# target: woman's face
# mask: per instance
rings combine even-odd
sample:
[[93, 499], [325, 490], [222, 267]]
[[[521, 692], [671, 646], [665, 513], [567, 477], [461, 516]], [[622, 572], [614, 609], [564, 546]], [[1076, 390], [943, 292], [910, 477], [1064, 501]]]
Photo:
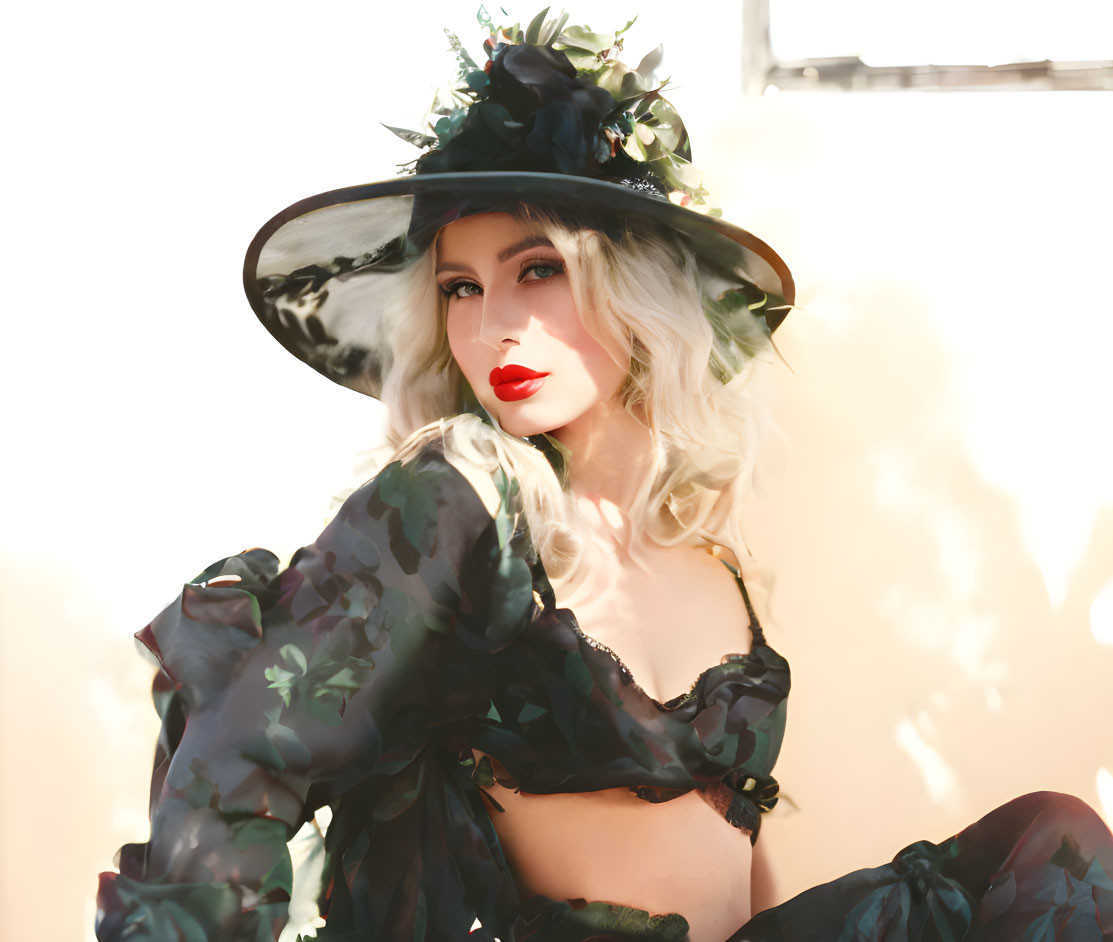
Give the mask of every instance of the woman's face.
[[574, 423], [583, 422], [600, 406], [617, 399], [630, 365], [617, 362], [586, 329], [576, 308], [564, 261], [548, 239], [504, 212], [468, 216], [445, 227], [439, 235], [436, 278], [447, 298], [447, 334], [453, 357], [478, 398], [506, 432], [521, 437], [550, 432], [559, 439]]

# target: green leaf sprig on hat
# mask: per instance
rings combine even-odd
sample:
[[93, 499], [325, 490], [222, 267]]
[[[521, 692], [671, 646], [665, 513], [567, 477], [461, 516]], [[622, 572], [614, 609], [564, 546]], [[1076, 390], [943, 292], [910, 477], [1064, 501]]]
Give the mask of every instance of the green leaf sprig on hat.
[[612, 180], [650, 189], [674, 202], [714, 216], [719, 212], [706, 206], [701, 174], [692, 164], [687, 132], [674, 106], [661, 93], [668, 83], [655, 77], [663, 55], [661, 46], [646, 55], [635, 68], [619, 60], [624, 34], [635, 20], [613, 33], [597, 33], [585, 26], [567, 26], [568, 13], [547, 19], [550, 8], [543, 9], [526, 27], [496, 25], [483, 7], [477, 17], [489, 34], [483, 45], [486, 60], [481, 68], [454, 33], [446, 31], [458, 65], [455, 87], [434, 102], [429, 133], [389, 127], [395, 134], [425, 151], [412, 165], [416, 173], [506, 170], [554, 172]]

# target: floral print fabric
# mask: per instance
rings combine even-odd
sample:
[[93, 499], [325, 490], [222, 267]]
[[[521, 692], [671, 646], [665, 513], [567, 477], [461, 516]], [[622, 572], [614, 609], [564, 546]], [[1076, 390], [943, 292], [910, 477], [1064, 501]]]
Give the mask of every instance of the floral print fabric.
[[888, 940], [895, 942], [927, 940], [976, 940], [982, 942], [1099, 942], [1113, 938], [1113, 835], [1091, 808], [1072, 796], [1045, 792], [1021, 796], [1000, 807], [939, 846], [923, 840], [904, 849], [886, 866], [858, 871], [803, 893], [790, 901], [756, 916], [727, 942], [798, 942]]
[[488, 932], [510, 942], [533, 910], [519, 896], [491, 823], [490, 763], [473, 764], [473, 747], [497, 759], [521, 790], [537, 793], [628, 787], [646, 801], [663, 801], [698, 787], [728, 791], [727, 820], [753, 830], [777, 796], [771, 773], [783, 734], [789, 667], [757, 634], [752, 651], [705, 670], [689, 692], [662, 705], [648, 697], [614, 655], [582, 634], [571, 612], [558, 609], [522, 516], [515, 482], [496, 471], [497, 508], [490, 512], [465, 478], [431, 445], [413, 462], [392, 464], [352, 496], [314, 545], [302, 549], [281, 574], [272, 555], [258, 549], [209, 567], [139, 637], [160, 662], [155, 699], [164, 723], [154, 777], [150, 842], [121, 849], [119, 874], [103, 875], [99, 939], [267, 939], [280, 932], [292, 883], [285, 843], [318, 806], [331, 805], [320, 939], [464, 939], [477, 917]]
[[[754, 623], [753, 649], [704, 670], [688, 693], [661, 704], [646, 694], [614, 654], [581, 633], [572, 612], [558, 608], [529, 536], [513, 481], [497, 470], [498, 506], [490, 512], [465, 477], [432, 444], [408, 464], [392, 463], [348, 500], [332, 524], [281, 573], [274, 556], [258, 549], [215, 564], [184, 588], [177, 601], [138, 635], [160, 664], [154, 698], [163, 722], [153, 780], [150, 842], [121, 848], [118, 874], [102, 874], [97, 937], [102, 940], [270, 940], [284, 926], [292, 876], [286, 842], [317, 807], [331, 806], [317, 938], [563, 942], [640, 939], [679, 942], [689, 933], [683, 914], [655, 914], [611, 903], [520, 898], [491, 821], [498, 807], [484, 792], [495, 774], [489, 762], [473, 763], [473, 747], [497, 759], [510, 784], [535, 794], [627, 787], [647, 801], [665, 801], [696, 788], [717, 794], [729, 822], [754, 833], [778, 794], [771, 774], [783, 736], [790, 672]], [[1113, 914], [1109, 833], [1092, 814], [1057, 815], [1029, 810], [990, 817], [943, 845], [912, 845], [889, 866], [849, 875], [756, 917], [732, 939], [1100, 938]], [[1006, 925], [1015, 935], [970, 934], [978, 927]]]
[[[514, 586], [521, 567], [518, 545], [493, 520], [466, 481], [437, 454], [392, 466], [352, 496], [315, 544], [300, 551], [281, 574], [272, 555], [259, 550], [219, 563], [184, 588], [178, 600], [139, 635], [162, 666], [155, 693], [163, 724], [152, 792], [151, 840], [121, 849], [119, 874], [102, 877], [100, 939], [273, 939], [284, 923], [292, 876], [285, 842], [317, 806], [334, 804], [334, 826], [329, 829], [331, 938], [450, 938], [477, 914], [472, 902], [481, 889], [511, 885], [492, 828], [457, 750], [490, 706], [481, 663], [521, 626], [533, 601], [529, 585]], [[514, 902], [494, 892], [483, 897], [486, 920]]]

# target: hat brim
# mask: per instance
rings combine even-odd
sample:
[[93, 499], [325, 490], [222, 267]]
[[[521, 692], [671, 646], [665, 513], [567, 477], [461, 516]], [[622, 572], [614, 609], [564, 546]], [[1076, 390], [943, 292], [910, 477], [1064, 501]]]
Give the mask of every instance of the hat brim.
[[269, 220], [251, 242], [244, 262], [244, 287], [250, 304], [264, 326], [289, 351], [333, 381], [369, 395], [378, 396], [384, 364], [378, 347], [376, 298], [386, 284], [381, 280], [403, 268], [426, 247], [410, 230], [415, 199], [428, 199], [447, 211], [441, 225], [461, 216], [522, 204], [584, 207], [609, 216], [650, 219], [679, 233], [688, 242], [701, 265], [727, 284], [754, 285], [771, 299], [761, 314], [770, 333], [782, 322], [796, 295], [789, 267], [765, 242], [735, 225], [617, 183], [563, 174], [507, 171], [416, 175], [321, 193], [295, 203]]

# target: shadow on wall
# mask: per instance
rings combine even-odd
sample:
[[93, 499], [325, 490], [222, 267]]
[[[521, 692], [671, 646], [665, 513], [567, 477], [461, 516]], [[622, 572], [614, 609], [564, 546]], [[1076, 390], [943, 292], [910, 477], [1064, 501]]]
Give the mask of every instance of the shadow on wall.
[[[1096, 805], [1095, 774], [1113, 763], [1113, 742], [1106, 718], [1113, 715], [1113, 649], [1097, 644], [1087, 625], [1090, 606], [1113, 570], [1113, 508], [1100, 516], [1061, 606], [1053, 610], [1041, 572], [1025, 546], [1016, 501], [984, 479], [964, 442], [962, 388], [923, 297], [901, 282], [872, 281], [861, 288], [846, 288], [838, 300], [848, 317], [825, 319], [821, 306], [799, 312], [784, 345], [795, 376], [782, 369], [778, 418], [792, 451], [786, 474], [774, 498], [754, 501], [749, 537], [759, 563], [774, 573], [772, 642], [786, 652], [795, 670], [789, 727], [778, 773], [786, 800], [769, 821], [768, 838], [782, 893], [789, 895], [855, 868], [882, 864], [914, 839], [942, 840], [1014, 795], [1043, 787], [1069, 791]], [[1048, 481], [1049, 501], [1065, 482]], [[1039, 429], [1032, 429], [1031, 446], [1040, 447]]]

